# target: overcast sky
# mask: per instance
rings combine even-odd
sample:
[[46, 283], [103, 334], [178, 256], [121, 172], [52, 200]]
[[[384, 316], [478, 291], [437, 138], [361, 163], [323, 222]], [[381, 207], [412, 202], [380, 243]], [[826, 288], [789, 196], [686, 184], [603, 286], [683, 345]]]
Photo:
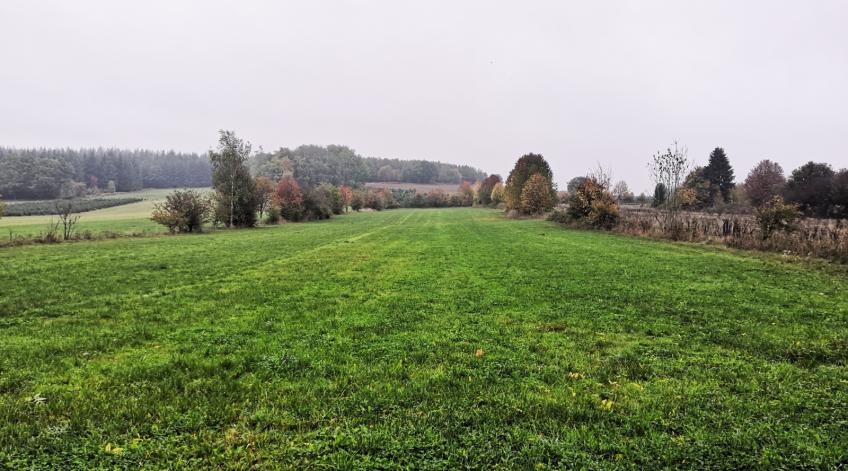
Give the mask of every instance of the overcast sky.
[[232, 129], [264, 150], [308, 144], [346, 144], [365, 156], [421, 158], [474, 165], [492, 173], [507, 174], [516, 158], [527, 152], [542, 153], [552, 165], [559, 186], [600, 163], [613, 170], [614, 180], [625, 179], [636, 192], [653, 188], [646, 165], [653, 152], [676, 139], [688, 146], [691, 159], [703, 164], [713, 146], [724, 146], [740, 181], [756, 162], [766, 157], [780, 162], [787, 172], [808, 160], [826, 161], [839, 168], [848, 164], [848, 1], [511, 1], [233, 1], [0, 1], [0, 146], [109, 146], [205, 152], [215, 143], [218, 128]]

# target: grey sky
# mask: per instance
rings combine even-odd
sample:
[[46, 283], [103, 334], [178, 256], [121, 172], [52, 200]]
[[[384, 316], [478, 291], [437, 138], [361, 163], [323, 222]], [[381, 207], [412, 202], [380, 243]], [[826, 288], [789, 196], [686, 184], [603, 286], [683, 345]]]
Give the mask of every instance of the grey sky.
[[517, 157], [526, 152], [542, 152], [552, 165], [559, 186], [600, 163], [612, 169], [614, 179], [625, 179], [636, 192], [652, 189], [646, 164], [653, 152], [677, 138], [701, 164], [715, 145], [725, 147], [740, 181], [755, 162], [768, 157], [781, 163], [787, 172], [810, 159], [848, 167], [848, 1], [653, 1], [612, 2], [384, 1], [221, 2], [199, 1], [1, 1], [0, 6], [0, 146], [108, 146], [205, 151], [215, 142], [217, 129], [228, 128], [267, 150], [307, 143], [349, 145], [365, 156], [421, 158], [469, 164], [506, 175]]

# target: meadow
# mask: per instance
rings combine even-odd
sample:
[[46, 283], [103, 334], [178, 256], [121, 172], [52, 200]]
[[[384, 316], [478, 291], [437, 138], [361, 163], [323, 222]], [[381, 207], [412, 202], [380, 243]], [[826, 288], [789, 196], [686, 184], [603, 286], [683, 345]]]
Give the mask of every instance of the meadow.
[[[119, 234], [134, 233], [166, 232], [164, 228], [150, 220], [150, 215], [154, 204], [163, 201], [167, 194], [171, 193], [174, 189], [147, 189], [142, 191], [119, 193], [112, 195], [104, 195], [99, 198], [142, 198], [143, 201], [80, 213], [80, 217], [76, 232], [90, 231], [95, 233], [114, 232]], [[51, 221], [57, 221], [57, 216], [45, 215], [34, 215], [32, 216], [7, 216], [0, 219], [0, 238], [19, 237], [29, 237], [45, 233]], [[206, 192], [209, 188], [200, 188], [195, 190]]]
[[347, 215], [325, 221], [199, 234], [0, 248], [0, 465], [12, 468], [183, 468], [318, 467], [447, 469], [462, 468], [833, 468], [848, 462], [848, 275], [844, 266], [693, 244], [663, 242], [601, 232], [576, 230], [536, 219], [510, 220], [495, 210], [454, 208], [385, 211]]

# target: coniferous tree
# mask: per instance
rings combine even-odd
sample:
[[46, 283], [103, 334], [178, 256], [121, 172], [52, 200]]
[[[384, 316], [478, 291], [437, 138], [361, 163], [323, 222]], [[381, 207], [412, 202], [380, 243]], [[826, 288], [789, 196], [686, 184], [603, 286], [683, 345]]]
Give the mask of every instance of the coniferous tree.
[[727, 203], [731, 202], [731, 190], [735, 187], [734, 178], [734, 173], [727, 156], [723, 148], [717, 147], [710, 153], [708, 165], [703, 170], [703, 175], [710, 184], [710, 191], [715, 202], [720, 192], [722, 202]]
[[657, 207], [662, 206], [666, 202], [667, 198], [667, 193], [666, 186], [662, 183], [657, 183], [654, 190], [652, 202], [652, 207]]

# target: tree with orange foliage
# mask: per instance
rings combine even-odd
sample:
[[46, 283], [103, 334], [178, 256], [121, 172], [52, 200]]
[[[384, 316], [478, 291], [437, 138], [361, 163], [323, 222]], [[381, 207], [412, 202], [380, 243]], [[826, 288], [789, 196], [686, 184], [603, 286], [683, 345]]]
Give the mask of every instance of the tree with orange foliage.
[[527, 214], [538, 214], [551, 209], [553, 205], [553, 201], [550, 189], [552, 184], [546, 177], [539, 173], [533, 173], [526, 182], [520, 196], [520, 207], [521, 211]]
[[293, 178], [289, 177], [285, 177], [278, 182], [274, 195], [274, 202], [278, 207], [281, 216], [288, 221], [299, 221], [303, 215], [303, 204], [304, 200], [303, 193], [297, 181]]
[[471, 184], [467, 181], [463, 181], [461, 185], [458, 188], [457, 192], [461, 202], [460, 203], [461, 206], [472, 206], [474, 201], [475, 192]]
[[348, 208], [351, 206], [353, 198], [353, 190], [349, 187], [343, 184], [339, 189], [341, 195], [342, 203], [344, 208], [344, 212], [348, 212]]

